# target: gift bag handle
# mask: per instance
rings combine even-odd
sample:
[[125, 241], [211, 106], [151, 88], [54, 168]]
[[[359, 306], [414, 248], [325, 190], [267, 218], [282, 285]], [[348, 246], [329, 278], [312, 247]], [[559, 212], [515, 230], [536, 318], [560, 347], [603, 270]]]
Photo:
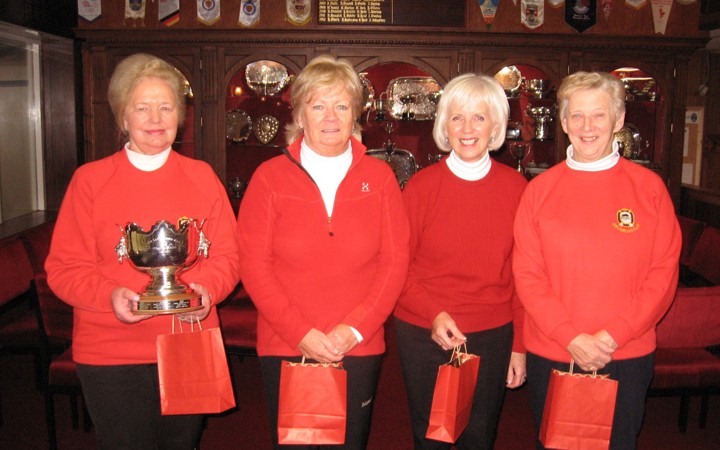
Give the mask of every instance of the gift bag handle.
[[[571, 358], [569, 369], [569, 374], [572, 375], [574, 371], [574, 358]], [[597, 377], [597, 370], [593, 370], [592, 373], [592, 377], [595, 378]]]
[[450, 360], [448, 364], [452, 364], [458, 367], [463, 364], [464, 361], [461, 360], [460, 355], [462, 353], [466, 354], [468, 353], [467, 349], [467, 345], [466, 341], [454, 347]]
[[[183, 321], [180, 317], [175, 314], [174, 316], [173, 314], [172, 325], [172, 334], [175, 334], [175, 318], [177, 317], [179, 325], [181, 335], [184, 332], [182, 327], [182, 323]], [[190, 319], [191, 328], [190, 332], [194, 332], [194, 324], [193, 320], [194, 318], [197, 322], [198, 327], [201, 332], [203, 330], [202, 327], [199, 317], [195, 316], [191, 316]]]

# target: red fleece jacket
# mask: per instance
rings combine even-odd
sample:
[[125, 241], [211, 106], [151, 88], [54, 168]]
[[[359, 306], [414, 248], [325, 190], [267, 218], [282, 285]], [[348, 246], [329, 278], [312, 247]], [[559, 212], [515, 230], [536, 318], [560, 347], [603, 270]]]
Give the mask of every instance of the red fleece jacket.
[[263, 163], [255, 172], [244, 195], [238, 217], [238, 232], [240, 243], [242, 283], [259, 310], [257, 351], [259, 355], [291, 356], [301, 354], [297, 346], [312, 327], [327, 333], [336, 325], [342, 323], [356, 328], [365, 339], [348, 354], [354, 356], [381, 354], [385, 347], [383, 325], [394, 306], [405, 279], [408, 260], [408, 222], [397, 181], [387, 163], [365, 155], [365, 146], [352, 139], [352, 165], [337, 190], [332, 217], [328, 217], [319, 189], [300, 164], [300, 139], [287, 148], [287, 153]]

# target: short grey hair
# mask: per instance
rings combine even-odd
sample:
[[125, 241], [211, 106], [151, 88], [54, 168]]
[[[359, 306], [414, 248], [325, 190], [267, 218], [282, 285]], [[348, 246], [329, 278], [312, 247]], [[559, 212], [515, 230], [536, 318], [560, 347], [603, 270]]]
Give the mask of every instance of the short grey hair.
[[491, 123], [498, 128], [488, 144], [488, 150], [497, 150], [503, 145], [509, 116], [509, 105], [504, 90], [494, 78], [484, 75], [469, 73], [453, 78], [445, 87], [438, 103], [433, 130], [433, 136], [438, 149], [445, 151], [452, 150], [449, 144], [447, 130], [447, 123], [449, 119], [451, 106], [457, 102], [463, 102], [467, 103], [480, 102], [484, 103], [489, 107]]

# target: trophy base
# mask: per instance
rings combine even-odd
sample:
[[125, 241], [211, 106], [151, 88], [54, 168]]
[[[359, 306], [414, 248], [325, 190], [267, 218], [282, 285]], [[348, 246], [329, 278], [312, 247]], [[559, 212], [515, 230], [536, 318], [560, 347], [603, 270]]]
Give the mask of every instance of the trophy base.
[[189, 312], [199, 310], [203, 308], [201, 297], [194, 293], [177, 293], [179, 294], [157, 295], [141, 295], [140, 299], [138, 303], [138, 309], [134, 312], [137, 314], [156, 315], [167, 314], [175, 314]]

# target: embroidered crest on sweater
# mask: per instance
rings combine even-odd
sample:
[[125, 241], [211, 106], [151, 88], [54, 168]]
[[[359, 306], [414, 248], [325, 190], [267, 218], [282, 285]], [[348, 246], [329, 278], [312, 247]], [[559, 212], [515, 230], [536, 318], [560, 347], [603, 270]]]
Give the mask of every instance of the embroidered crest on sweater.
[[622, 232], [633, 232], [639, 230], [639, 224], [635, 222], [635, 217], [634, 213], [631, 209], [627, 208], [623, 208], [618, 210], [616, 215], [617, 223], [613, 223], [613, 227]]

